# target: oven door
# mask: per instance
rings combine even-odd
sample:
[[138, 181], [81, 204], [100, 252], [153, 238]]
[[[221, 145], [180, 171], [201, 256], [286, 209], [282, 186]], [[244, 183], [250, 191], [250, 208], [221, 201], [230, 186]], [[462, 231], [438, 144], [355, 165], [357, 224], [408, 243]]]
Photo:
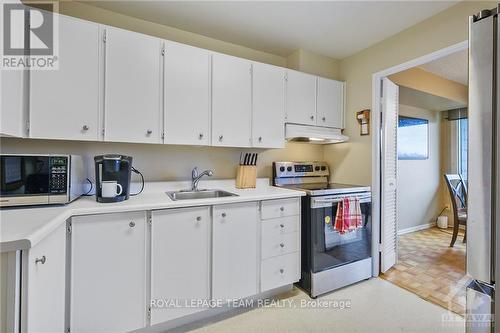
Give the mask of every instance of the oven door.
[[329, 269], [371, 257], [371, 234], [372, 230], [371, 213], [371, 197], [370, 193], [359, 195], [355, 195], [359, 198], [362, 217], [362, 223], [358, 228], [342, 233], [335, 228], [336, 216], [338, 208], [345, 196], [333, 196], [311, 197], [311, 244], [311, 268], [314, 273]]

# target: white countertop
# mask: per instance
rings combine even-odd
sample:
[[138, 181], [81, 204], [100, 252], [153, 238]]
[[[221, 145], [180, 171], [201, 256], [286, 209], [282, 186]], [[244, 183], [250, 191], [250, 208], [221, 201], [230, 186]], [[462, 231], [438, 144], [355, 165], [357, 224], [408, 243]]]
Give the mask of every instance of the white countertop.
[[274, 187], [269, 185], [269, 179], [258, 179], [256, 189], [235, 189], [234, 180], [208, 180], [200, 181], [199, 189], [219, 189], [234, 193], [239, 196], [173, 201], [164, 192], [190, 188], [190, 182], [146, 182], [143, 193], [137, 196], [133, 196], [128, 200], [116, 203], [97, 203], [94, 197], [82, 197], [67, 205], [61, 206], [52, 206], [4, 209], [0, 210], [0, 252], [14, 251], [27, 249], [32, 247], [66, 221], [70, 216], [107, 213], [189, 207], [275, 199], [304, 196], [305, 192]]

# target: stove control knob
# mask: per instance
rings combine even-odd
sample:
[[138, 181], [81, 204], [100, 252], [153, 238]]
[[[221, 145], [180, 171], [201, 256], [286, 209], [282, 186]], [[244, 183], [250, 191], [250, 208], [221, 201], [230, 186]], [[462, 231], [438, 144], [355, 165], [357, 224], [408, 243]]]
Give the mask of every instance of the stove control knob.
[[326, 171], [326, 166], [321, 166], [321, 171]]
[[290, 166], [288, 166], [287, 169], [288, 172], [291, 172], [292, 171], [292, 167]]
[[320, 166], [315, 166], [315, 171], [319, 171], [320, 170]]
[[282, 166], [279, 168], [280, 172], [284, 172], [285, 171], [285, 167], [283, 166]]

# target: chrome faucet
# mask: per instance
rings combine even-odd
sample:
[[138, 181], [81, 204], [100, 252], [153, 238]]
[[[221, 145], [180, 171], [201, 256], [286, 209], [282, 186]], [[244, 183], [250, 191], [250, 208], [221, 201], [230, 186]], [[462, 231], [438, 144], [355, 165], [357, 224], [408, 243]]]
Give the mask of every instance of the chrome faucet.
[[212, 176], [213, 175], [213, 171], [211, 170], [206, 170], [199, 174], [198, 172], [198, 168], [196, 166], [192, 171], [192, 183], [191, 190], [194, 191], [198, 191], [198, 184], [201, 178], [206, 175], [208, 176]]

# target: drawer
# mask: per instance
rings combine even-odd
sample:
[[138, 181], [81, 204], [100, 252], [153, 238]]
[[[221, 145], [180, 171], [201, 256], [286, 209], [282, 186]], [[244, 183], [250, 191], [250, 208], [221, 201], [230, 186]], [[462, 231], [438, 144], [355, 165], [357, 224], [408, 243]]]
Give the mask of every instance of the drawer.
[[262, 248], [261, 255], [262, 259], [265, 259], [285, 254], [294, 252], [299, 251], [300, 245], [299, 234], [300, 233], [296, 232], [291, 233], [269, 237], [263, 237], [262, 240], [261, 250]]
[[261, 266], [261, 292], [296, 282], [300, 279], [300, 253], [298, 252], [293, 253], [268, 259], [262, 261]]
[[288, 216], [300, 215], [300, 207], [299, 200], [301, 199], [295, 198], [290, 199], [276, 200], [261, 201], [261, 217], [263, 220]]
[[264, 220], [261, 226], [261, 231], [262, 237], [269, 237], [276, 236], [293, 232], [299, 232], [300, 216], [291, 216], [289, 217], [278, 218], [276, 219]]

